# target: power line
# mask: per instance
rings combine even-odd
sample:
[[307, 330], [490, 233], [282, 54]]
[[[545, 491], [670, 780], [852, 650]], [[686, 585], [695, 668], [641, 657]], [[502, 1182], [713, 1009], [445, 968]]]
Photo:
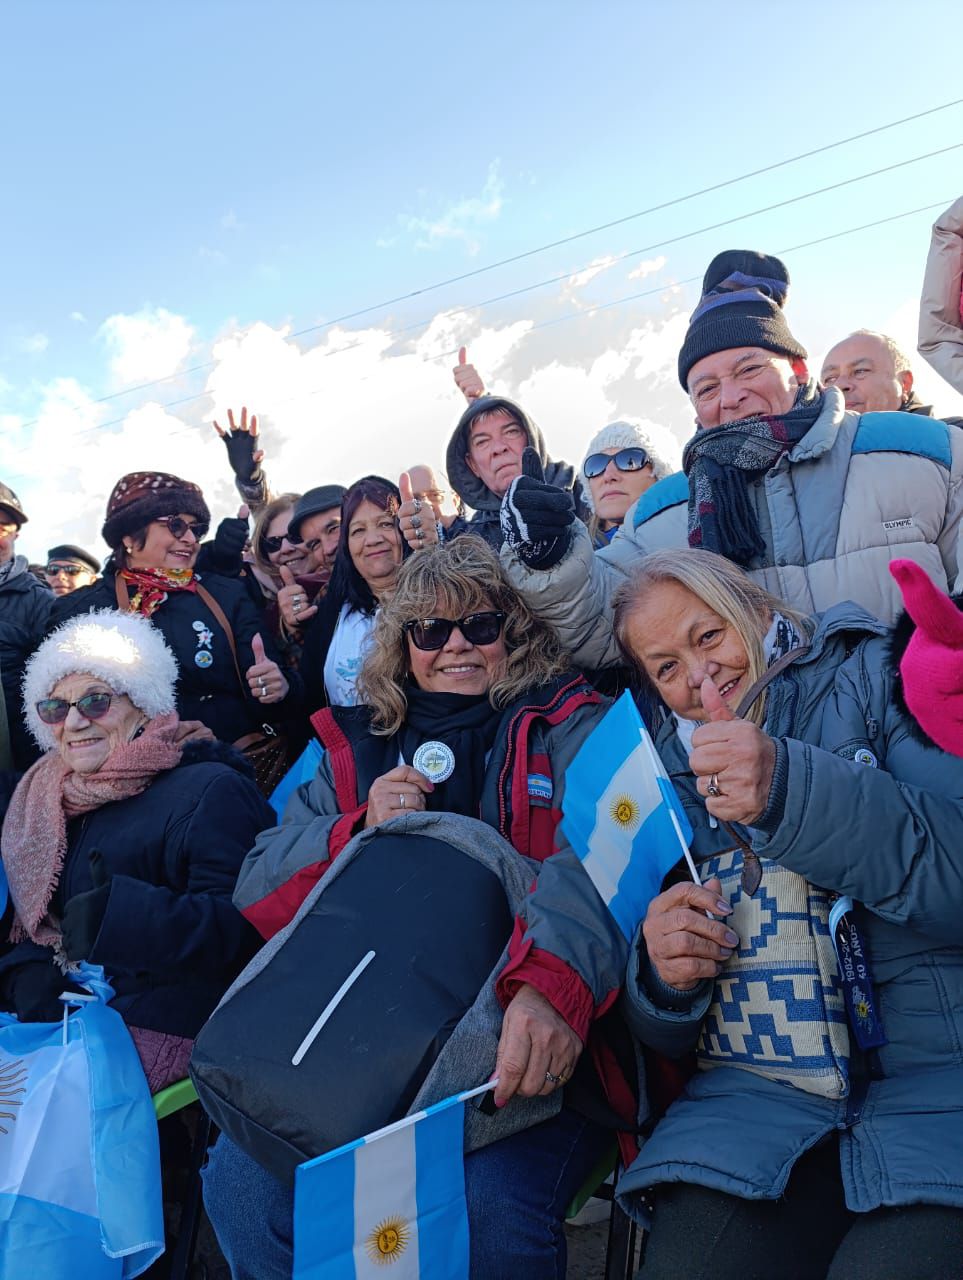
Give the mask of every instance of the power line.
[[[895, 128], [930, 116], [963, 104], [963, 97], [886, 123], [674, 198], [474, 269], [293, 332], [288, 336], [298, 338], [424, 295], [551, 250], [652, 214], [722, 190], [757, 177]], [[160, 378], [150, 380], [94, 399], [92, 403], [106, 403], [213, 367], [215, 362], [210, 360]], [[28, 426], [36, 423], [34, 419], [22, 424]]]

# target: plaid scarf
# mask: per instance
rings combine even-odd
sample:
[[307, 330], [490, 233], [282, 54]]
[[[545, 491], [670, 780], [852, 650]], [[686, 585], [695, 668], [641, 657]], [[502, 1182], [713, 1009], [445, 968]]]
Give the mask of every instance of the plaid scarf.
[[167, 600], [169, 592], [183, 590], [196, 591], [193, 569], [168, 569], [158, 568], [150, 570], [121, 569], [120, 575], [132, 590], [130, 601], [131, 612], [139, 613], [146, 618], [150, 619], [159, 606]]
[[683, 449], [683, 470], [689, 478], [688, 536], [689, 546], [717, 552], [744, 568], [767, 551], [748, 491], [748, 481], [765, 473], [806, 435], [820, 414], [824, 399], [814, 380], [799, 389], [793, 408], [787, 414], [748, 418], [714, 429], [700, 429]]

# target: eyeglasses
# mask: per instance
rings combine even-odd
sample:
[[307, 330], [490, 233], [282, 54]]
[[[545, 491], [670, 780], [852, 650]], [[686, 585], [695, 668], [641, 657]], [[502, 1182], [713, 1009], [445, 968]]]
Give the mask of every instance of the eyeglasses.
[[44, 571], [47, 576], [56, 576], [63, 573], [71, 577], [76, 576], [85, 572], [93, 572], [89, 567], [73, 564], [48, 563]]
[[440, 650], [448, 641], [455, 627], [459, 629], [466, 640], [473, 645], [491, 645], [500, 635], [505, 616], [502, 611], [483, 611], [456, 620], [437, 618], [409, 621], [403, 627], [416, 647], [424, 651]]
[[157, 517], [152, 523], [159, 523], [166, 526], [174, 538], [182, 538], [186, 532], [190, 531], [198, 543], [207, 535], [210, 527], [209, 522], [199, 521], [191, 522], [185, 521], [181, 516], [172, 516], [170, 517]]
[[[279, 536], [263, 536], [261, 540], [262, 547], [267, 554], [274, 554], [281, 550], [286, 534]], [[289, 543], [292, 540], [288, 539]]]
[[36, 710], [39, 717], [45, 724], [54, 725], [64, 723], [72, 707], [76, 707], [85, 720], [95, 721], [105, 716], [110, 708], [114, 694], [109, 692], [91, 692], [72, 702], [62, 698], [47, 698], [36, 703]]
[[586, 458], [582, 468], [587, 479], [600, 477], [610, 462], [614, 462], [618, 470], [625, 472], [636, 472], [641, 470], [648, 464], [650, 460], [645, 450], [638, 447], [626, 447], [611, 455], [600, 453], [593, 454]]

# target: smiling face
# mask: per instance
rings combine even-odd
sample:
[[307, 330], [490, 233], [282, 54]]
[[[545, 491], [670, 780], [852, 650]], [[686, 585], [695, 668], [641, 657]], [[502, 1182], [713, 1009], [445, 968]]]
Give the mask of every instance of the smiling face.
[[[448, 639], [441, 649], [428, 651], [416, 648], [409, 634], [406, 638], [411, 675], [418, 687], [424, 691], [473, 695], [486, 694], [508, 658], [503, 629], [492, 644], [474, 645], [466, 639], [458, 627], [454, 627]], [[450, 609], [440, 600], [432, 616], [441, 618], [453, 616]], [[472, 614], [495, 609], [489, 602], [483, 602], [472, 608]]]
[[384, 510], [366, 498], [358, 506], [350, 522], [347, 537], [347, 548], [355, 567], [375, 595], [393, 587], [403, 556], [401, 537], [394, 512]]
[[48, 562], [44, 575], [47, 584], [56, 596], [61, 596], [93, 583], [96, 579], [96, 575], [90, 567], [77, 561], [57, 559]]
[[789, 358], [761, 348], [734, 348], [709, 355], [694, 363], [688, 377], [688, 391], [702, 429], [711, 429], [750, 417], [784, 414], [792, 408], [805, 366], [803, 361], [791, 362]]
[[507, 410], [497, 409], [474, 420], [470, 426], [469, 445], [466, 461], [469, 468], [496, 497], [503, 497], [514, 479], [522, 473], [522, 455], [529, 441], [524, 428]]
[[[630, 472], [621, 471], [611, 461], [603, 473], [588, 480], [596, 513], [603, 528], [621, 524], [629, 507], [656, 481], [650, 461], [638, 471]], [[597, 451], [613, 458], [620, 450], [618, 446]]]
[[16, 540], [19, 534], [20, 522], [7, 508], [0, 507], [0, 564], [6, 563], [14, 557]]
[[626, 645], [641, 664], [655, 690], [671, 710], [686, 719], [697, 720], [703, 717], [700, 687], [707, 675], [712, 679], [726, 703], [734, 710], [748, 687], [749, 658], [744, 641], [734, 627], [685, 586], [672, 580], [648, 584], [628, 618], [624, 633]]
[[858, 412], [899, 410], [912, 389], [913, 375], [908, 369], [897, 374], [894, 353], [879, 336], [869, 334], [857, 334], [846, 339], [830, 350], [825, 359], [821, 374], [821, 381], [824, 386], [836, 385], [843, 393], [847, 410]]
[[310, 573], [323, 569], [330, 570], [333, 566], [334, 558], [338, 547], [342, 520], [340, 507], [335, 507], [305, 518], [301, 523], [302, 544], [307, 555], [310, 567], [302, 571]]
[[[87, 720], [76, 706], [70, 708], [62, 724], [49, 726], [55, 738], [60, 755], [69, 769], [80, 774], [93, 773], [101, 769], [115, 747], [132, 740], [137, 729], [148, 721], [148, 717], [131, 702], [127, 695], [114, 694], [107, 714], [96, 720]], [[72, 674], [60, 680], [48, 696], [75, 702], [86, 694], [97, 692], [113, 693], [109, 684], [94, 676], [85, 674]]]
[[[166, 524], [156, 520], [147, 525], [143, 546], [139, 548], [131, 537], [124, 540], [125, 549], [130, 542], [130, 549], [127, 553], [127, 566], [133, 569], [193, 569], [199, 549], [199, 541], [191, 530], [187, 529], [177, 538]], [[196, 517], [186, 513], [171, 513], [179, 515], [186, 525], [196, 524]]]

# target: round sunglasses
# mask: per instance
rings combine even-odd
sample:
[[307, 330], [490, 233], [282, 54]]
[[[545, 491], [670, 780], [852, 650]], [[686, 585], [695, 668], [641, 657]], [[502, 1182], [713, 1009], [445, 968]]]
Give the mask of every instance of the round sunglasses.
[[65, 722], [71, 708], [76, 707], [82, 716], [89, 721], [95, 721], [105, 716], [110, 708], [114, 694], [106, 692], [91, 692], [74, 701], [69, 701], [63, 698], [47, 698], [36, 702], [36, 711], [42, 722], [51, 726]]
[[502, 631], [505, 615], [502, 611], [482, 611], [460, 619], [433, 618], [410, 621], [404, 624], [403, 628], [417, 648], [424, 651], [440, 650], [448, 641], [455, 627], [459, 629], [466, 640], [473, 645], [485, 645], [494, 643]]
[[173, 537], [181, 539], [187, 531], [191, 532], [198, 543], [207, 535], [210, 527], [209, 522], [202, 521], [188, 522], [178, 515], [169, 517], [158, 517], [152, 522], [162, 524], [168, 528]]
[[56, 576], [61, 573], [63, 573], [71, 577], [79, 575], [86, 572], [91, 573], [93, 572], [92, 568], [75, 564], [53, 563], [48, 563], [44, 571], [47, 576]]
[[618, 470], [625, 472], [637, 472], [644, 468], [650, 460], [645, 450], [638, 447], [626, 447], [611, 455], [603, 453], [592, 454], [587, 457], [583, 465], [584, 475], [589, 479], [601, 476], [610, 462], [614, 462]]

